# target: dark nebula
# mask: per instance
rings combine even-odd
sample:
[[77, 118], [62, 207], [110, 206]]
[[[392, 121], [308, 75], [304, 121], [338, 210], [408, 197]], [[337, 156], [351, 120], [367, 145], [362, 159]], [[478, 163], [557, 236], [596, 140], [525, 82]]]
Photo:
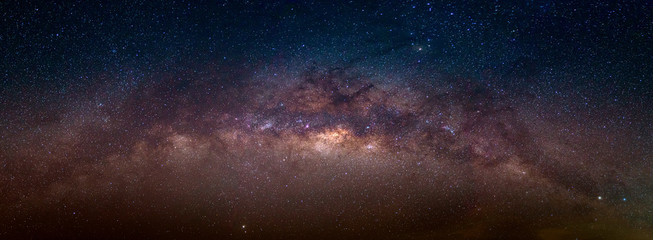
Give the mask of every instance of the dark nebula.
[[653, 239], [653, 114], [651, 89], [653, 54], [651, 3], [644, 1], [573, 4], [544, 1], [458, 3], [395, 1], [378, 4], [372, 2], [292, 1], [257, 3], [228, 1], [155, 3], [139, 2], [119, 3], [54, 2], [42, 3], [1, 2], [0, 44], [2, 81], [0, 95], [0, 239], [464, 239]]

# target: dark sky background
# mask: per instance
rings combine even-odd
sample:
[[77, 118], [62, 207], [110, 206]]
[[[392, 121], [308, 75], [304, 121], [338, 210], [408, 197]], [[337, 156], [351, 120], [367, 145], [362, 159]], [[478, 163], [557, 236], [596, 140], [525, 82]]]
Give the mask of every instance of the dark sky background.
[[0, 6], [0, 182], [0, 239], [103, 238], [346, 239], [653, 239], [653, 83], [653, 4], [649, 1], [594, 1], [590, 3], [549, 1], [219, 1], [39, 2], [1, 1]]

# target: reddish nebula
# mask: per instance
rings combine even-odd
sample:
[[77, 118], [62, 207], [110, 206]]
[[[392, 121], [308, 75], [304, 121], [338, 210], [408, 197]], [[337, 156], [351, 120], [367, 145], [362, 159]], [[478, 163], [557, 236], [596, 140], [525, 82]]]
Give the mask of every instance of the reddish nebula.
[[571, 100], [487, 87], [493, 83], [439, 75], [431, 77], [407, 76], [399, 83], [380, 73], [368, 74], [364, 69], [294, 66], [275, 75], [263, 71], [276, 66], [249, 65], [261, 74], [244, 73], [215, 63], [191, 70], [160, 72], [135, 83], [97, 85], [82, 93], [77, 91], [49, 97], [56, 100], [43, 103], [9, 102], [3, 106], [0, 180], [0, 234], [13, 238], [23, 236], [65, 238], [121, 237], [208, 238], [305, 238], [520, 239], [614, 238], [645, 239], [652, 236], [651, 159], [651, 115], [644, 105], [621, 106], [608, 103], [599, 108], [583, 109]]

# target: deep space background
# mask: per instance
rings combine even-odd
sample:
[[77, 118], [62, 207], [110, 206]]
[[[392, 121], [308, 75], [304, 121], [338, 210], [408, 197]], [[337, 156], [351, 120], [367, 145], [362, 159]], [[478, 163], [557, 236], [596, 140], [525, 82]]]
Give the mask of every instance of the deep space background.
[[653, 2], [645, 1], [218, 1], [0, 1], [0, 239], [520, 239], [653, 239]]

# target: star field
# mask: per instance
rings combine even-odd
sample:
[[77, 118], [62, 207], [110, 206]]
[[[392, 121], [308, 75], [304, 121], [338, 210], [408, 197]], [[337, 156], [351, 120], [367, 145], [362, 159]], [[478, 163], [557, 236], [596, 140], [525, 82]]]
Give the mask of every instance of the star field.
[[652, 78], [651, 4], [645, 1], [574, 4], [554, 2], [506, 2], [454, 3], [410, 1], [372, 2], [286, 1], [263, 3], [221, 1], [156, 3], [138, 1], [126, 3], [51, 2], [42, 3], [0, 2], [2, 12], [0, 114], [0, 239], [79, 239], [100, 238], [229, 239], [650, 239], [653, 235], [653, 114], [650, 82]]

